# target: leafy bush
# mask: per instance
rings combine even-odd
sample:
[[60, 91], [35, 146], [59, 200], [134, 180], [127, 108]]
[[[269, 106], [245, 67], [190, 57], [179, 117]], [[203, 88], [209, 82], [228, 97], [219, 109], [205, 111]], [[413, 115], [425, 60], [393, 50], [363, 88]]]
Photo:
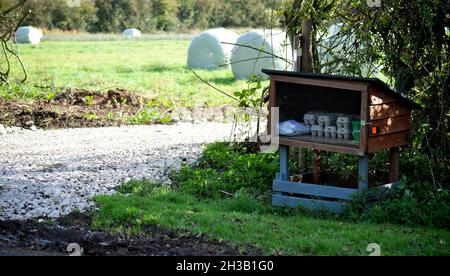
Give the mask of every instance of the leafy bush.
[[31, 25], [51, 29], [55, 29], [110, 33], [115, 32], [121, 32], [124, 28], [131, 27], [137, 28], [144, 32], [151, 32], [157, 30], [170, 31], [196, 28], [198, 29], [221, 26], [226, 27], [263, 27], [267, 25], [267, 9], [273, 5], [273, 1], [265, 0], [235, 0], [231, 2], [214, 0], [154, 0], [150, 1], [134, 0], [102, 0], [88, 1], [82, 0], [79, 7], [70, 7], [65, 0], [40, 0], [40, 1], [27, 1], [26, 9], [32, 11], [31, 16], [25, 21], [24, 25]]
[[[358, 171], [358, 157], [353, 155], [329, 152], [325, 152], [321, 151], [321, 171], [324, 173], [332, 174], [344, 179], [356, 178]], [[380, 151], [371, 156], [369, 162], [369, 179], [378, 179], [383, 177], [389, 175], [389, 157], [387, 151]], [[314, 150], [309, 150], [304, 150], [304, 162], [306, 166], [305, 171], [311, 172], [314, 159], [315, 159], [315, 154]], [[290, 164], [291, 174], [299, 173], [298, 166], [298, 161], [296, 158], [292, 158]], [[297, 149], [295, 149], [291, 152], [293, 157], [297, 155]]]
[[181, 169], [172, 173], [172, 180], [179, 190], [185, 192], [201, 197], [218, 197], [227, 193], [234, 194], [243, 188], [255, 195], [260, 195], [269, 192], [271, 184], [278, 167], [276, 154], [248, 153], [243, 154], [237, 149], [226, 143], [216, 143], [208, 146], [204, 152], [203, 156], [196, 166], [182, 165]]
[[[448, 190], [437, 190], [431, 189], [417, 190], [418, 185], [422, 187], [425, 185], [404, 178], [400, 186], [387, 193], [366, 193], [357, 195], [354, 199], [346, 214], [349, 219], [357, 221], [367, 221], [377, 223], [386, 223], [386, 222], [411, 226], [423, 225], [450, 229], [450, 194]], [[367, 201], [372, 201], [376, 200], [368, 206]]]

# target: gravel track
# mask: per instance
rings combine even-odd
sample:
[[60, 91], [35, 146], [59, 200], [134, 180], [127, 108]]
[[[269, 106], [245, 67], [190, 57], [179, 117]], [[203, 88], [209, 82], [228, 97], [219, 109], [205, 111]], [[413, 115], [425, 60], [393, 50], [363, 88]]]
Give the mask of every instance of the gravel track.
[[42, 217], [55, 218], [75, 210], [83, 211], [94, 207], [90, 197], [99, 194], [112, 194], [114, 187], [127, 180], [145, 178], [169, 183], [168, 174], [171, 168], [179, 166], [182, 161], [193, 162], [200, 154], [205, 143], [224, 140], [230, 135], [231, 125], [216, 123], [196, 124], [184, 123], [171, 125], [134, 126], [101, 128], [67, 129], [41, 131], [18, 131], [0, 136], [0, 220], [11, 219], [19, 220]]

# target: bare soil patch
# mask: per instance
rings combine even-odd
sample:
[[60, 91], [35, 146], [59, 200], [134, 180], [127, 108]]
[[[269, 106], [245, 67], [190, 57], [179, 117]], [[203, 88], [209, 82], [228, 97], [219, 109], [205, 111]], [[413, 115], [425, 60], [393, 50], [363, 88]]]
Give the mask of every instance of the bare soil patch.
[[262, 249], [251, 246], [238, 247], [230, 243], [215, 241], [204, 235], [194, 235], [186, 231], [175, 231], [152, 225], [147, 226], [140, 235], [113, 234], [89, 229], [91, 221], [89, 216], [78, 213], [73, 213], [50, 224], [34, 220], [22, 221], [0, 221], [0, 255], [68, 255], [67, 246], [72, 243], [78, 243], [83, 249], [83, 255], [92, 256], [103, 256], [107, 255], [120, 256], [156, 255], [163, 256], [178, 256], [219, 255], [223, 256], [246, 255], [262, 255]]
[[127, 116], [133, 116], [150, 100], [128, 91], [120, 89], [110, 90], [105, 93], [91, 91], [80, 89], [69, 89], [49, 99], [40, 99], [30, 103], [22, 101], [11, 101], [0, 98], [0, 124], [28, 128], [33, 125], [39, 128], [47, 129], [52, 128], [98, 127], [116, 126], [128, 123], [123, 119]]
[[[236, 108], [228, 105], [213, 107], [192, 107], [175, 106], [171, 102], [169, 107], [155, 99], [145, 97], [123, 89], [113, 89], [104, 93], [72, 88], [59, 93], [48, 99], [38, 99], [33, 101], [9, 100], [0, 97], [0, 125], [20, 127], [28, 130], [34, 126], [41, 129], [78, 128], [93, 127], [106, 127], [138, 124], [171, 123], [179, 121], [195, 123], [200, 122], [230, 122], [236, 112]], [[134, 120], [135, 116], [150, 109], [156, 115], [154, 119]]]

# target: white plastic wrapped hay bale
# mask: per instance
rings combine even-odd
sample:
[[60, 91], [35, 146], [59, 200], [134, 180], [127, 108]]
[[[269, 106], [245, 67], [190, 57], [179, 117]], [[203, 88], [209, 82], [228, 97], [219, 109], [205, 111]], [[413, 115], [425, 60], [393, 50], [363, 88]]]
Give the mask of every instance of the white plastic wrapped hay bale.
[[42, 32], [39, 30], [33, 27], [29, 26], [25, 26], [23, 27], [19, 27], [15, 34], [15, 39], [16, 43], [21, 43], [32, 44], [34, 45], [39, 44], [42, 37]]
[[42, 30], [38, 29], [37, 29], [40, 39], [44, 38], [43, 37], [43, 33]]
[[232, 50], [239, 36], [233, 32], [220, 27], [215, 29], [211, 29], [201, 33], [193, 38], [188, 49], [188, 68], [216, 69], [221, 66], [225, 67], [229, 66]]
[[233, 74], [236, 79], [249, 79], [252, 74], [263, 76], [262, 69], [291, 70], [292, 66], [292, 57], [290, 44], [285, 32], [274, 30], [257, 30], [255, 31], [249, 32], [239, 37], [232, 51], [231, 61]]
[[123, 31], [122, 36], [129, 38], [132, 38], [141, 37], [142, 34], [141, 31], [135, 28], [128, 28]]

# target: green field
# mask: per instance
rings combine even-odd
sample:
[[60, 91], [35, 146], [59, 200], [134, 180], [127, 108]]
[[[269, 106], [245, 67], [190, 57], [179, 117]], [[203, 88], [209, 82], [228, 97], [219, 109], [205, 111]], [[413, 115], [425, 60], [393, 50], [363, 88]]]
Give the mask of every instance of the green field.
[[[215, 106], [230, 103], [230, 99], [201, 83], [186, 65], [188, 45], [190, 41], [188, 36], [159, 36], [136, 40], [125, 40], [121, 39], [106, 41], [82, 41], [78, 38], [70, 42], [70, 36], [58, 41], [45, 41], [36, 46], [26, 45], [19, 45], [20, 53], [29, 73], [29, 80], [26, 85], [31, 86], [37, 85], [44, 87], [50, 86], [61, 87], [72, 87], [103, 91], [113, 88], [124, 88], [143, 95], [155, 97], [166, 100], [177, 101], [186, 106]], [[242, 89], [245, 85], [245, 81], [235, 81], [230, 68], [216, 71], [197, 70], [198, 74], [219, 88], [230, 93]]]

